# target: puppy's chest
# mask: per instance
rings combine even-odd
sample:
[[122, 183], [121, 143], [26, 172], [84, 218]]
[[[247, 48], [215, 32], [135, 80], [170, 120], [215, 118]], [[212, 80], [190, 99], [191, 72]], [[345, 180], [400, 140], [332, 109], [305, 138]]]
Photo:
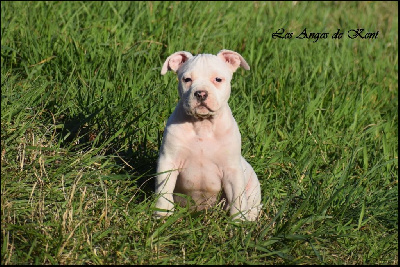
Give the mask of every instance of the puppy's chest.
[[186, 147], [181, 159], [181, 167], [179, 172], [178, 181], [179, 187], [185, 191], [195, 191], [216, 192], [221, 189], [221, 181], [223, 174], [223, 166], [227, 165], [224, 162], [226, 159], [225, 153], [229, 152], [224, 150], [225, 145], [219, 142], [205, 138], [197, 137], [190, 140], [190, 146]]
[[186, 167], [193, 166], [193, 165], [198, 166], [202, 168], [213, 165], [222, 166], [226, 158], [225, 156], [229, 151], [230, 147], [226, 140], [216, 138], [212, 136], [200, 136], [196, 135], [186, 140], [186, 146], [182, 147], [181, 155], [183, 156], [181, 160]]
[[222, 169], [219, 166], [212, 158], [208, 158], [200, 156], [195, 156], [193, 155], [185, 160], [182, 167], [179, 172], [177, 183], [177, 189], [182, 192], [192, 194], [190, 193], [201, 192], [208, 194], [217, 194], [221, 189], [221, 184], [223, 173]]

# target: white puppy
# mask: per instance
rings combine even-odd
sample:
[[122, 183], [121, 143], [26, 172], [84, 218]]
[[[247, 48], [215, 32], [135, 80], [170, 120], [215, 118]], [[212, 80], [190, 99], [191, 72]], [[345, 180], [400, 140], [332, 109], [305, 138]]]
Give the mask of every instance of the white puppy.
[[260, 184], [254, 171], [251, 166], [241, 155], [241, 136], [236, 122], [228, 105], [231, 89], [230, 83], [233, 74], [239, 66], [249, 71], [249, 66], [240, 54], [229, 50], [221, 50], [217, 55], [201, 54], [194, 56], [188, 52], [183, 51], [177, 52], [168, 57], [161, 70], [162, 76], [171, 70], [177, 73], [179, 82], [178, 89], [180, 99], [174, 111], [168, 120], [165, 130], [159, 156], [157, 169], [156, 192], [159, 196], [156, 206], [155, 216], [162, 216], [169, 215], [173, 210], [175, 202], [183, 206], [187, 204], [186, 198], [181, 197], [174, 193], [186, 194], [194, 200], [196, 209], [204, 209], [225, 200], [224, 208], [229, 210], [233, 218], [255, 220], [261, 208], [261, 195]]

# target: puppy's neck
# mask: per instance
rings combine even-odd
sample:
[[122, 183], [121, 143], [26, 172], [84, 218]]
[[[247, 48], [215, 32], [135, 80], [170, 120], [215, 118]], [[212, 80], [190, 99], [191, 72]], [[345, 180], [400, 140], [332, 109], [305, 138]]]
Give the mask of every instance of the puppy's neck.
[[231, 111], [228, 105], [224, 105], [215, 115], [204, 118], [198, 118], [193, 116], [187, 115], [187, 123], [190, 124], [193, 130], [197, 136], [220, 136], [225, 134], [232, 127], [233, 119]]

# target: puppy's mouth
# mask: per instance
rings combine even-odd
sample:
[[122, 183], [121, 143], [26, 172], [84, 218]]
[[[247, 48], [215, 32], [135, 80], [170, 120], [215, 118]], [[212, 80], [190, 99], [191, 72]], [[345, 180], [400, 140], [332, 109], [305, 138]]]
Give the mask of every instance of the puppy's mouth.
[[206, 104], [202, 102], [203, 103], [201, 103], [195, 107], [193, 107], [197, 110], [202, 110], [210, 112], [214, 112], [214, 110], [213, 110]]
[[196, 118], [200, 118], [202, 119], [209, 118], [215, 115], [216, 111], [212, 109], [203, 102], [202, 102], [197, 105], [188, 109], [187, 110], [188, 114]]

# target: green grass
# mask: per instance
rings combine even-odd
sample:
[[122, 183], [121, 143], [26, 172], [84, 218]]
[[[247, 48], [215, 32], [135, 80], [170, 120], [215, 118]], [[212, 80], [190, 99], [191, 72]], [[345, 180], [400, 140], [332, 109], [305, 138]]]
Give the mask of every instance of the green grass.
[[[398, 2], [282, 2], [131, 2], [1, 2], [1, 264], [398, 264]], [[228, 215], [216, 210], [194, 214], [181, 207], [170, 217], [161, 222], [152, 218], [155, 197], [153, 193], [155, 167], [165, 122], [178, 101], [177, 82], [174, 74], [160, 75], [161, 65], [172, 52], [183, 50], [193, 53], [216, 53], [223, 48], [240, 52], [251, 67], [250, 71], [239, 70], [234, 76], [229, 102], [242, 134], [242, 153], [255, 169], [262, 186], [264, 208], [258, 222], [233, 223]], [[345, 32], [341, 40], [321, 39], [317, 41], [294, 38], [305, 29], [310, 32]], [[346, 31], [358, 28], [380, 33], [375, 40], [349, 39]], [[294, 33], [293, 39], [272, 39], [272, 33], [281, 28]]]

